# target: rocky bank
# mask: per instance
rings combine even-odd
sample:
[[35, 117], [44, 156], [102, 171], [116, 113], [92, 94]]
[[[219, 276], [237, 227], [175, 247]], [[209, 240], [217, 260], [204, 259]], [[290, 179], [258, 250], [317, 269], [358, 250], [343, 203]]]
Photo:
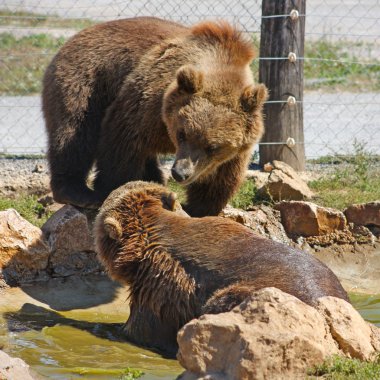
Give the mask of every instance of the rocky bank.
[[[313, 308], [293, 297], [274, 288], [268, 288], [255, 293], [231, 312], [214, 315], [206, 315], [185, 325], [178, 335], [180, 349], [178, 357], [185, 370], [181, 380], [200, 379], [268, 379], [301, 378], [308, 367], [320, 363], [330, 355], [335, 354], [370, 361], [380, 349], [380, 336], [379, 329], [365, 322], [349, 303], [330, 297], [321, 299], [317, 307]], [[307, 191], [306, 184], [294, 185], [293, 181], [302, 181], [295, 172], [275, 161], [268, 173], [261, 174], [262, 187], [274, 200], [276, 190], [280, 200], [272, 207], [264, 205], [255, 206], [246, 211], [227, 207], [221, 215], [244, 225], [262, 235], [285, 244], [297, 246], [315, 255], [332, 269], [348, 291], [379, 293], [380, 263], [380, 202], [352, 206], [343, 212], [321, 207], [311, 202], [312, 193]], [[41, 229], [33, 226], [12, 209], [0, 211], [0, 287], [14, 286], [57, 278], [71, 278], [102, 273], [103, 269], [97, 260], [92, 235], [93, 212], [78, 209], [72, 206], [55, 204], [50, 196], [41, 197], [42, 206], [56, 211]], [[36, 193], [46, 194], [49, 190], [44, 178], [48, 175], [44, 163], [36, 162], [31, 170], [38, 184]], [[31, 192], [29, 185], [23, 180], [19, 189], [14, 182], [5, 186], [2, 178], [0, 193], [9, 197], [16, 192]], [[10, 379], [11, 364], [5, 368], [0, 367], [0, 376]], [[17, 359], [4, 359], [4, 363], [16, 363]], [[292, 196], [291, 186], [297, 187]], [[22, 378], [29, 379], [26, 371]], [[258, 173], [250, 173], [252, 179]], [[24, 370], [25, 365], [17, 362]]]

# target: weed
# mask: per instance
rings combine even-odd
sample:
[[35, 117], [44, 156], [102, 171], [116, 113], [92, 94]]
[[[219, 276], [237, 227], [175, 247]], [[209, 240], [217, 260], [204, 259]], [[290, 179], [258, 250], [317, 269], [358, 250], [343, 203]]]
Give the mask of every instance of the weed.
[[51, 214], [45, 212], [44, 208], [41, 204], [37, 202], [38, 197], [29, 195], [30, 196], [21, 196], [15, 199], [4, 198], [0, 198], [0, 211], [5, 210], [11, 208], [15, 209], [20, 215], [34, 225], [40, 227], [44, 224]]
[[340, 89], [349, 88], [350, 90], [365, 87], [365, 91], [378, 91], [380, 88], [380, 61], [372, 58], [371, 62], [357, 63], [363, 60], [351, 53], [352, 49], [352, 43], [345, 42], [334, 43], [322, 40], [305, 44], [305, 55], [308, 59], [304, 63], [304, 76], [306, 80], [305, 89], [328, 88], [336, 88]]
[[38, 14], [30, 12], [26, 12], [22, 11], [13, 12], [6, 10], [0, 10], [0, 25], [15, 25], [19, 26], [42, 27], [49, 27], [70, 28], [81, 29], [95, 24], [95, 21], [86, 18], [74, 19], [61, 18], [61, 17], [54, 15], [48, 15]]
[[380, 356], [373, 362], [363, 362], [356, 359], [350, 359], [337, 356], [333, 356], [320, 365], [316, 366], [308, 371], [308, 375], [313, 377], [323, 377], [323, 379], [340, 380], [380, 380]]
[[341, 156], [339, 160], [339, 165], [336, 166], [332, 173], [317, 180], [309, 182], [309, 186], [317, 193], [316, 202], [325, 206], [342, 209], [354, 203], [363, 203], [373, 201], [380, 199], [380, 177], [378, 173], [378, 157], [367, 151], [365, 144], [355, 141], [353, 146], [354, 150], [354, 155], [345, 157]]
[[252, 180], [246, 180], [241, 186], [238, 191], [229, 202], [233, 207], [242, 209], [246, 209], [254, 204], [257, 188], [256, 190], [255, 182]]
[[65, 38], [55, 38], [47, 34], [39, 34], [23, 37], [19, 39], [9, 33], [0, 33], [0, 49], [1, 53], [0, 68], [0, 94], [15, 95], [27, 95], [40, 92], [42, 79], [45, 69], [55, 53], [65, 42]]
[[179, 202], [182, 204], [186, 203], [186, 189], [173, 179], [171, 177], [168, 181], [167, 185], [170, 190], [177, 194]]

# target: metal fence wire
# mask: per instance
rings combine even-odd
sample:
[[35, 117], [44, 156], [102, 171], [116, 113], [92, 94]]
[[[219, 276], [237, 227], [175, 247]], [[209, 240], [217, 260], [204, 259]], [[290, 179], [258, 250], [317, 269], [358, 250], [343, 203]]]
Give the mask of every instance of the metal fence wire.
[[[45, 68], [59, 48], [69, 37], [86, 27], [101, 21], [138, 16], [154, 16], [169, 19], [189, 25], [207, 19], [224, 19], [238, 25], [251, 36], [259, 52], [261, 17], [261, 1], [219, 1], [137, 0], [133, 1], [105, 0], [0, 0], [0, 153], [19, 154], [37, 154], [46, 152], [46, 138], [40, 103], [41, 79]], [[380, 154], [380, 0], [364, 0], [355, 2], [342, 0], [308, 0], [306, 10], [306, 22], [305, 45], [304, 64], [304, 141], [307, 158], [338, 154], [352, 154], [359, 145], [371, 153]], [[257, 78], [259, 56], [254, 61], [252, 68]], [[273, 17], [289, 17], [289, 15], [273, 15]], [[285, 57], [270, 57], [274, 59], [282, 59]]]

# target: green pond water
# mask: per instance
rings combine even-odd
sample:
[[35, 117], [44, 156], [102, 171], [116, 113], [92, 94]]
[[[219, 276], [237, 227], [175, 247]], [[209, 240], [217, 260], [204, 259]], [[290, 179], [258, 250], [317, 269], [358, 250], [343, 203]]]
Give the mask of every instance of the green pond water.
[[[145, 373], [141, 378], [146, 380], [175, 379], [183, 370], [177, 361], [166, 359], [152, 352], [118, 340], [120, 326], [129, 316], [124, 295], [122, 298], [114, 296], [108, 299], [108, 304], [100, 304], [100, 300], [81, 309], [72, 309], [67, 305], [58, 307], [59, 311], [50, 310], [54, 298], [44, 297], [43, 290], [36, 293], [28, 291], [26, 295], [22, 290], [10, 289], [0, 294], [0, 345], [9, 355], [23, 358], [37, 373], [52, 379], [120, 379], [124, 369], [128, 367], [141, 370]], [[371, 296], [351, 294], [351, 301], [365, 319], [380, 326], [380, 294]], [[77, 293], [75, 283], [69, 294], [72, 298], [74, 306], [81, 303], [81, 297], [90, 298], [89, 293], [96, 293], [105, 289], [91, 289], [84, 293], [78, 288]], [[46, 289], [46, 294], [51, 290]]]
[[120, 339], [120, 328], [127, 319], [129, 311], [126, 292], [112, 285], [107, 279], [86, 283], [55, 283], [22, 289], [13, 288], [0, 292], [0, 348], [13, 357], [19, 357], [29, 364], [34, 371], [48, 379], [75, 379], [106, 380], [121, 379], [126, 368], [142, 370], [145, 374], [139, 379], [148, 380], [173, 380], [184, 370], [176, 360], [166, 359], [155, 353], [128, 343]]

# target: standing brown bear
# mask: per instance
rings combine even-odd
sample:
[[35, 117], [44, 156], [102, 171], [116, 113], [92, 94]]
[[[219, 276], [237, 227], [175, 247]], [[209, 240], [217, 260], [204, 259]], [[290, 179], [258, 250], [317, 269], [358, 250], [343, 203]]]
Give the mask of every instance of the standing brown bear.
[[[165, 183], [157, 158], [158, 154], [176, 153], [172, 171], [173, 177], [187, 187], [187, 212], [193, 216], [216, 215], [226, 204], [241, 182], [254, 144], [263, 133], [262, 106], [267, 97], [266, 88], [262, 85], [254, 86], [250, 66], [254, 54], [252, 43], [238, 31], [225, 22], [205, 22], [189, 28], [175, 23], [155, 18], [142, 17], [102, 23], [82, 31], [69, 40], [56, 55], [46, 70], [43, 83], [43, 110], [47, 128], [49, 148], [48, 155], [51, 173], [51, 187], [56, 201], [84, 207], [97, 207], [113, 189], [129, 181], [138, 179]], [[97, 175], [91, 190], [86, 183], [89, 171], [95, 162]]]
[[233, 221], [219, 217], [191, 218], [172, 211], [179, 207], [174, 195], [161, 185], [141, 182], [131, 182], [111, 193], [101, 208], [96, 220], [95, 235], [98, 255], [112, 277], [130, 286], [130, 316], [125, 326], [125, 333], [127, 338], [141, 345], [157, 349], [172, 356], [177, 350], [176, 336], [179, 329], [190, 320], [204, 313], [216, 313], [228, 311], [240, 303], [254, 291], [267, 287], [276, 287], [311, 305], [315, 304], [318, 298], [324, 296], [333, 296], [348, 300], [347, 294], [331, 270], [311, 255], [304, 252], [259, 236], [249, 229]]

